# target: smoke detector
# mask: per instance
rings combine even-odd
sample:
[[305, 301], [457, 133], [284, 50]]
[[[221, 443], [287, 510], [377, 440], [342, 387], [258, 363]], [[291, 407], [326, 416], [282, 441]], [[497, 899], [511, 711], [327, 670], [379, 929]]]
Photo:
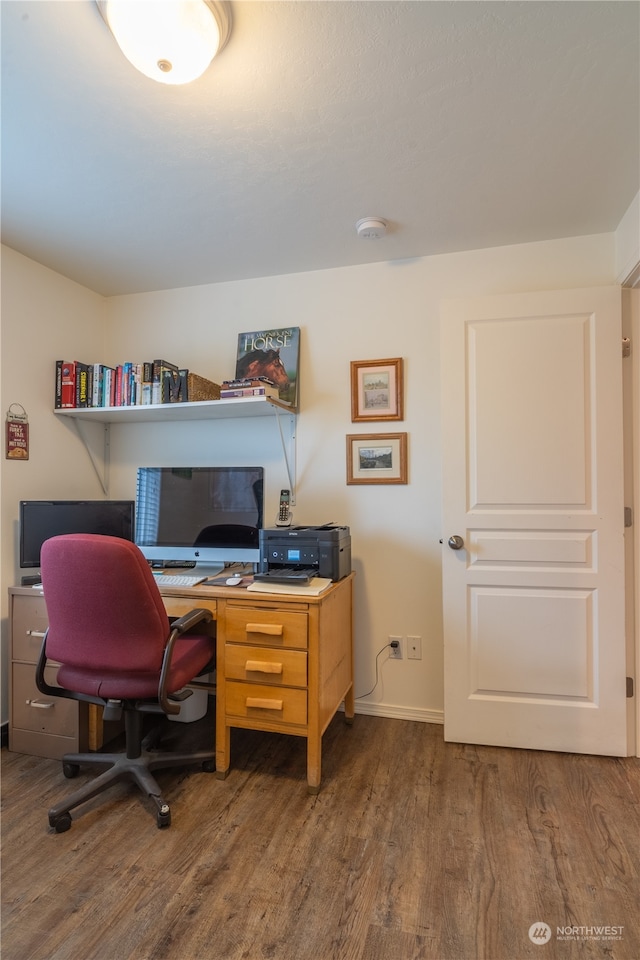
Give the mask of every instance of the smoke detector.
[[387, 223], [384, 219], [377, 217], [365, 217], [357, 221], [356, 226], [357, 236], [362, 239], [378, 239], [382, 237], [386, 234]]

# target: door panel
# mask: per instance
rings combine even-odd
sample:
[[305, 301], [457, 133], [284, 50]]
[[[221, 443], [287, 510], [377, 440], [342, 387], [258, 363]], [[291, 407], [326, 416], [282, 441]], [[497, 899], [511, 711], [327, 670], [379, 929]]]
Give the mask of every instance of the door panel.
[[593, 644], [592, 592], [577, 590], [536, 590], [517, 587], [505, 588], [471, 587], [469, 591], [470, 607], [470, 664], [474, 679], [473, 697], [556, 697], [587, 700], [593, 697]]
[[[444, 445], [443, 546], [443, 593], [445, 628], [445, 738], [456, 741], [618, 755], [626, 755], [621, 349], [620, 291], [616, 288], [581, 290], [446, 302], [442, 314], [442, 361]], [[450, 550], [446, 541], [454, 534], [464, 538], [463, 549]]]
[[469, 365], [469, 381], [470, 509], [510, 506], [542, 510], [552, 506], [585, 506], [590, 490], [588, 421], [585, 415], [589, 389], [589, 316], [550, 318], [515, 318], [469, 322], [467, 329], [467, 353]]

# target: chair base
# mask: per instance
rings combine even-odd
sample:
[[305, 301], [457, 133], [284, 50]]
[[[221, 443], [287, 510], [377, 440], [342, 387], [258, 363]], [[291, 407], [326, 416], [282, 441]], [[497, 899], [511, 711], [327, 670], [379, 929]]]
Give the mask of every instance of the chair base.
[[158, 730], [153, 730], [142, 742], [138, 757], [131, 757], [124, 753], [88, 753], [66, 754], [63, 758], [63, 771], [66, 777], [73, 778], [79, 773], [81, 764], [92, 767], [108, 765], [108, 769], [48, 811], [49, 825], [59, 834], [71, 828], [71, 811], [121, 780], [129, 779], [136, 783], [140, 790], [155, 802], [157, 827], [168, 827], [172, 821], [168, 803], [162, 798], [160, 787], [150, 771], [165, 768], [198, 764], [211, 773], [215, 768], [215, 751], [181, 752], [163, 752], [150, 749], [158, 740]]

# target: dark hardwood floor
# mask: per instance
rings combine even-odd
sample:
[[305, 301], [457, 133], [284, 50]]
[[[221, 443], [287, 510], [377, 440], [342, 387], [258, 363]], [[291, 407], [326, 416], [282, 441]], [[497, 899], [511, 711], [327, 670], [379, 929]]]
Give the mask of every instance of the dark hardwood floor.
[[[162, 771], [157, 775], [171, 804], [173, 822], [168, 830], [158, 830], [150, 805], [133, 787], [118, 784], [105, 802], [91, 801], [66, 834], [49, 831], [47, 808], [81, 781], [65, 781], [59, 762], [3, 752], [2, 960], [413, 960], [573, 960], [579, 958], [640, 959], [640, 768], [639, 761], [445, 744], [441, 726], [359, 715], [348, 727], [339, 714], [324, 735], [323, 788], [317, 797], [306, 794], [305, 740], [234, 730], [231, 773], [225, 782], [200, 771]], [[173, 735], [191, 738], [208, 731], [204, 722], [171, 725]], [[530, 940], [531, 925], [539, 934], [549, 927], [548, 942]]]

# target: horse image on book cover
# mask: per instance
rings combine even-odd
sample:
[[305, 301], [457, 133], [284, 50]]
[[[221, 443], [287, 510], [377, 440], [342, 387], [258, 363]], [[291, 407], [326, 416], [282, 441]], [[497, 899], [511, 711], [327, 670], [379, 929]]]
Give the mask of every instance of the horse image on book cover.
[[240, 379], [249, 379], [259, 377], [266, 377], [278, 386], [279, 398], [297, 408], [298, 400], [298, 379], [300, 327], [291, 327], [250, 332], [239, 333], [235, 378]]

